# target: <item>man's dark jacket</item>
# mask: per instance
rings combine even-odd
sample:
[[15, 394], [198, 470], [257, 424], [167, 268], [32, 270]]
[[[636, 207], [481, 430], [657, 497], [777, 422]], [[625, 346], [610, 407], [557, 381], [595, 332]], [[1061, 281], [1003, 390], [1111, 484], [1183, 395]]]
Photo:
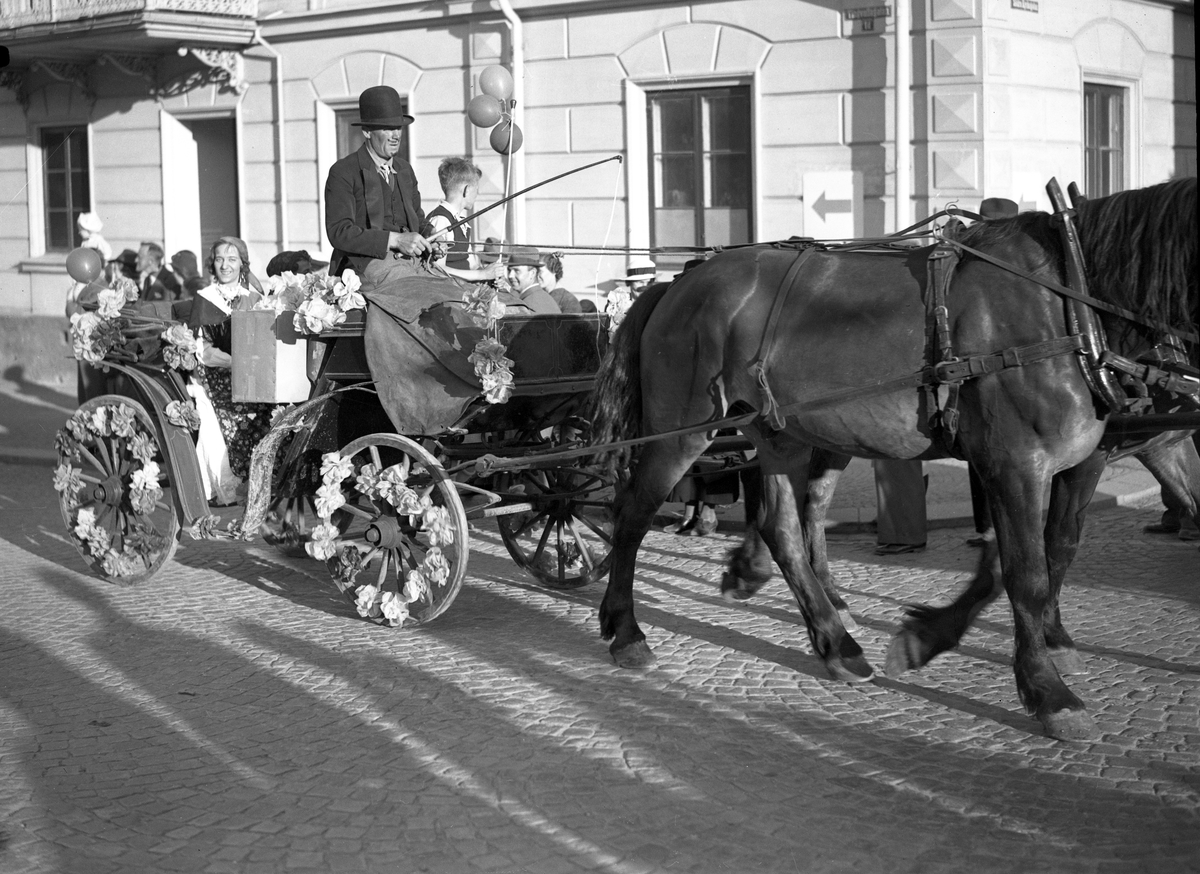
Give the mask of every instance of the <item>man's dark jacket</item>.
[[[366, 143], [357, 151], [339, 160], [330, 168], [325, 188], [325, 221], [327, 234], [334, 249], [329, 269], [330, 275], [339, 275], [350, 266], [361, 276], [365, 267], [373, 259], [383, 259], [388, 253], [389, 231], [420, 232], [425, 220], [415, 173], [408, 162], [397, 156], [392, 159], [394, 186], [387, 191]], [[386, 222], [388, 205], [384, 197], [391, 197], [392, 222]]]

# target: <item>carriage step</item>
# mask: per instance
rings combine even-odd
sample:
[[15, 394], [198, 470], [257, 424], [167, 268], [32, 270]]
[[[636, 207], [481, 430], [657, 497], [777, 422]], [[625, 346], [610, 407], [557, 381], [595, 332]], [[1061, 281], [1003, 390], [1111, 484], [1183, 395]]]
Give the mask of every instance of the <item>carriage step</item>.
[[526, 502], [490, 506], [464, 507], [467, 517], [472, 520], [483, 518], [491, 518], [525, 512], [533, 512], [533, 504]]

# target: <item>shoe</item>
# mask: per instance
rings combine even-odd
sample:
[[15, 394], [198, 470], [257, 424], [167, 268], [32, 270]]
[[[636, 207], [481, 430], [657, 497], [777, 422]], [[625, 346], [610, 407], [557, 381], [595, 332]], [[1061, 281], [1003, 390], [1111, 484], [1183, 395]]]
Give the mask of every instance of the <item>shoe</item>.
[[983, 534], [967, 539], [966, 544], [968, 547], [977, 548], [982, 548], [988, 543], [991, 538]]
[[926, 547], [926, 543], [916, 544], [889, 543], [878, 546], [875, 550], [876, 555], [886, 556], [897, 555], [920, 552], [924, 551]]
[[1184, 541], [1193, 541], [1200, 540], [1200, 530], [1193, 526], [1190, 525], [1185, 527], [1182, 525], [1178, 533], [1178, 539]]
[[1150, 534], [1178, 534], [1182, 527], [1178, 524], [1173, 524], [1158, 522], [1144, 526], [1143, 531]]
[[711, 519], [701, 518], [693, 525], [688, 529], [682, 533], [686, 536], [700, 537], [707, 536], [717, 531], [718, 521], [715, 516]]
[[691, 516], [663, 528], [664, 532], [684, 536], [686, 536], [695, 525], [699, 519], [695, 516]]

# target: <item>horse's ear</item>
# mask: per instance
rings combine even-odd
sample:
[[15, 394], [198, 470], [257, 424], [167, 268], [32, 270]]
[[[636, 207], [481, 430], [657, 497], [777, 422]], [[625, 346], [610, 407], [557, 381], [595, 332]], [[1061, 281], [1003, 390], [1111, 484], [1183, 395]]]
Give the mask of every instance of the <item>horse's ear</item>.
[[1068, 186], [1068, 194], [1071, 200], [1072, 207], [1077, 209], [1083, 205], [1087, 199], [1080, 190], [1075, 182], [1071, 182]]

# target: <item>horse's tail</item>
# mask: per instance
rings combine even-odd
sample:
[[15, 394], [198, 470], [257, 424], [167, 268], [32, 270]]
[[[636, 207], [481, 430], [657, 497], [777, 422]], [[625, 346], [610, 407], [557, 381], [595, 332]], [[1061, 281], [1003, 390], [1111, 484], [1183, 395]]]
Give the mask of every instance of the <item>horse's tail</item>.
[[[667, 282], [650, 286], [643, 290], [625, 315], [613, 337], [606, 355], [598, 371], [592, 395], [589, 416], [591, 424], [590, 445], [601, 446], [641, 436], [642, 420], [642, 400], [640, 362], [641, 338], [649, 317], [669, 287]], [[616, 468], [627, 467], [635, 454], [632, 446], [618, 449], [601, 451], [595, 458]]]

